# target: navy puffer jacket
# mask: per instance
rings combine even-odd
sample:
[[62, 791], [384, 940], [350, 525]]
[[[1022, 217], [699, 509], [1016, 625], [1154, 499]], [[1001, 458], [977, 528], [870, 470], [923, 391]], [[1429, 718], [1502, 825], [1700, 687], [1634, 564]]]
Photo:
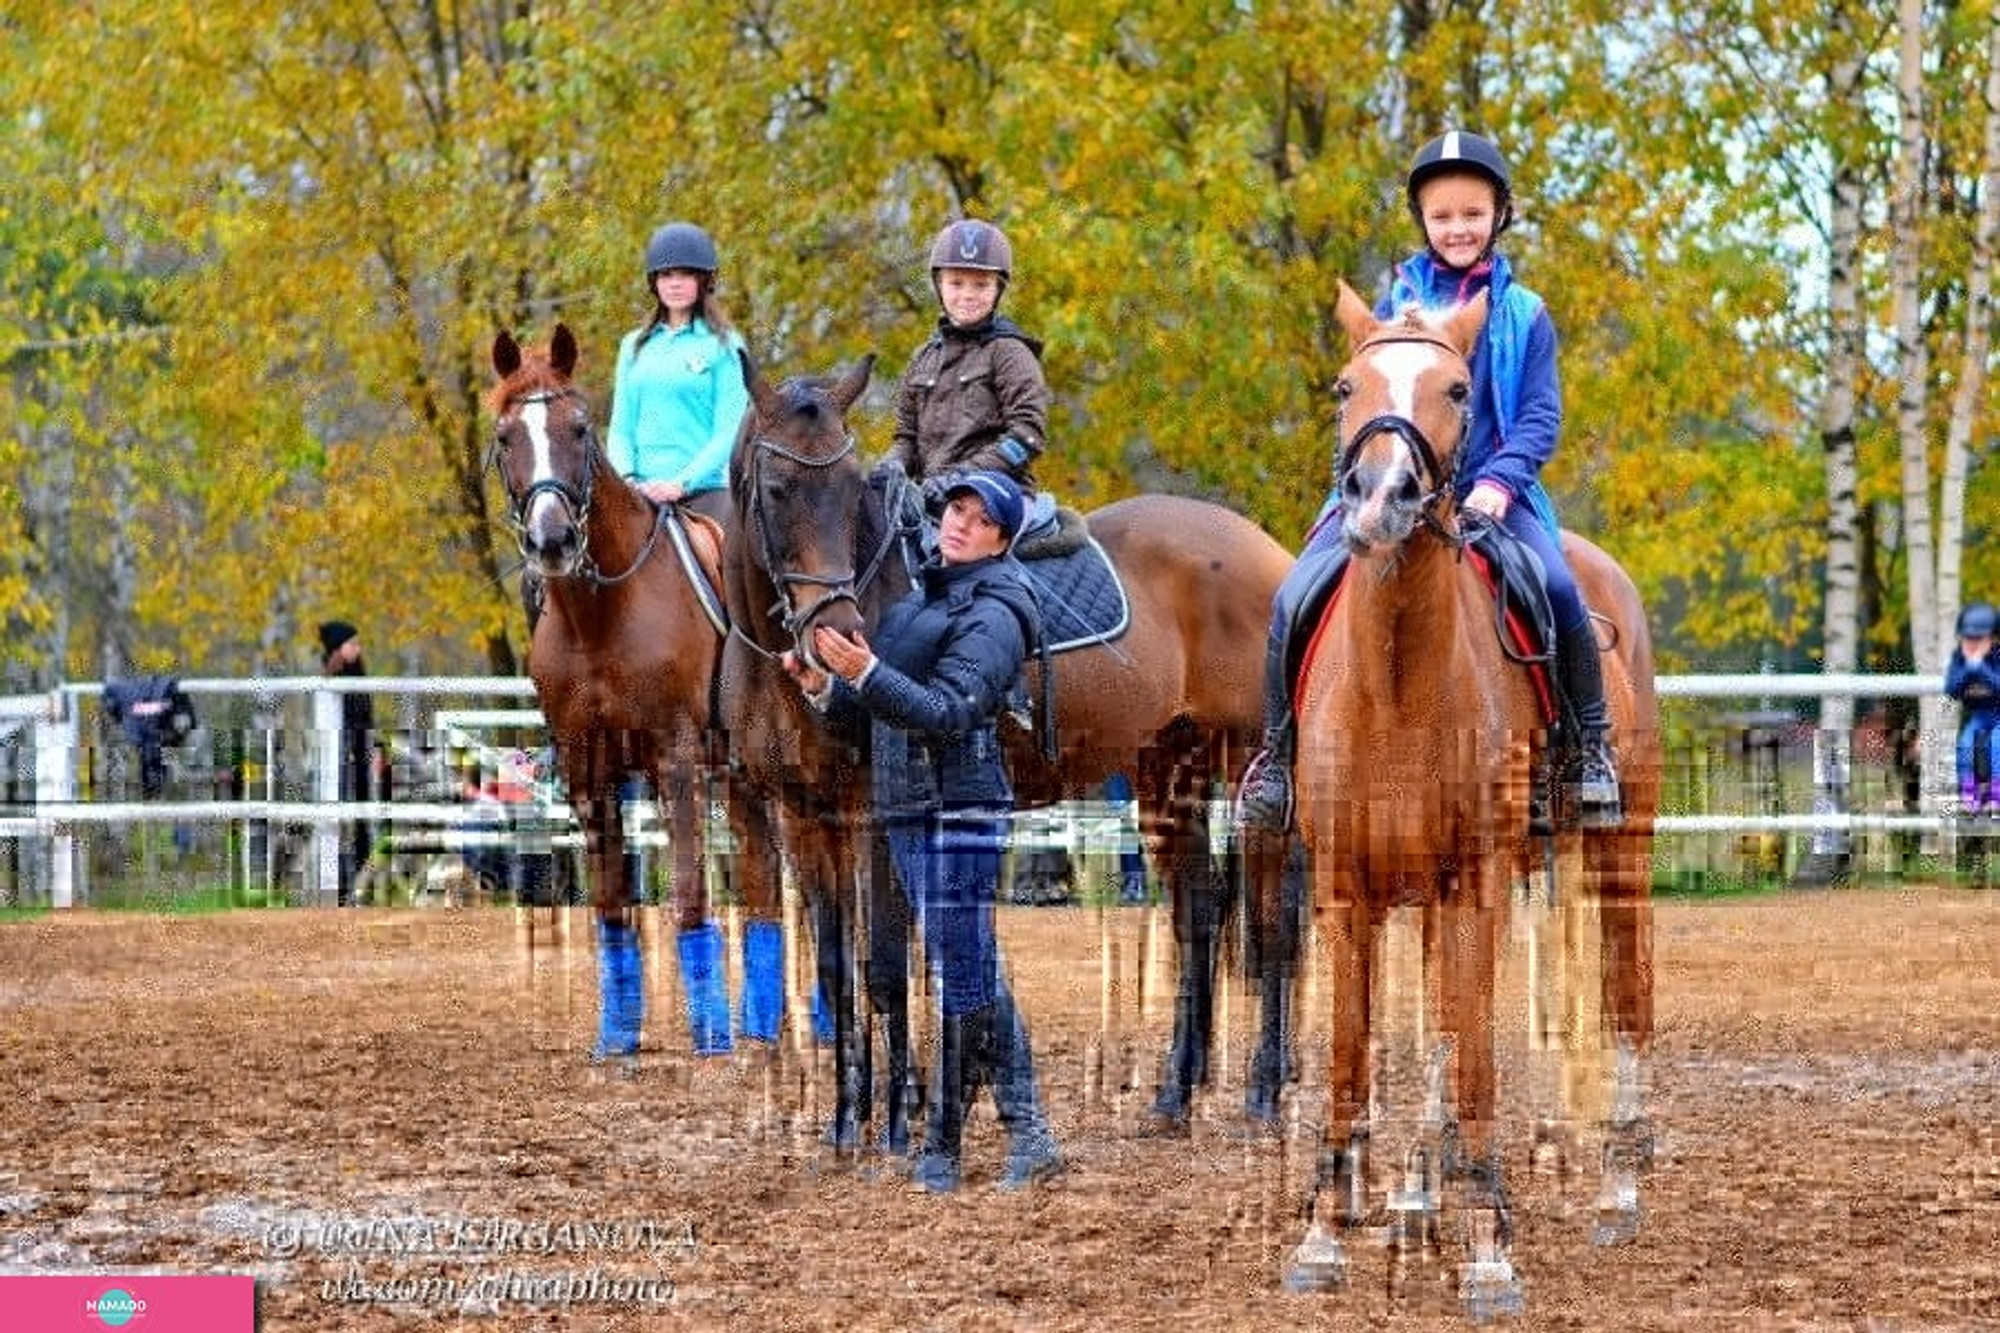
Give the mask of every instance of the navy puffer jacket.
[[871, 640], [878, 662], [857, 689], [838, 681], [832, 707], [838, 712], [864, 706], [872, 719], [872, 768], [876, 813], [885, 818], [924, 816], [947, 810], [1011, 809], [1012, 797], [995, 722], [1040, 630], [1038, 610], [1011, 557], [1003, 556], [963, 565], [928, 565], [911, 595], [889, 607]]

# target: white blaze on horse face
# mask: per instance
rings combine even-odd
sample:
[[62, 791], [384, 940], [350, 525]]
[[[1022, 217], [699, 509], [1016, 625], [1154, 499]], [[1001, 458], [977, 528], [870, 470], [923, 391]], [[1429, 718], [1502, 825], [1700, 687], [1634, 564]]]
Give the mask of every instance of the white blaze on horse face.
[[[1377, 407], [1372, 401], [1357, 414], [1365, 421], [1387, 414], [1415, 422], [1418, 386], [1423, 375], [1437, 365], [1437, 350], [1426, 343], [1387, 343], [1376, 350], [1369, 367], [1380, 377], [1379, 392], [1387, 401]], [[1396, 449], [1394, 459], [1383, 468], [1354, 523], [1358, 531], [1384, 536], [1382, 525], [1389, 497], [1406, 474], [1414, 476], [1421, 488], [1420, 464], [1407, 441], [1398, 434], [1376, 438]]]
[[[547, 402], [530, 402], [522, 407], [519, 418], [529, 440], [533, 463], [529, 487], [553, 478], [552, 449], [549, 432], [549, 411]], [[544, 531], [544, 524], [556, 499], [555, 492], [544, 490], [537, 493], [523, 519], [523, 525], [531, 538], [539, 542], [547, 540], [553, 535]], [[559, 520], [562, 516], [558, 512], [554, 517]]]

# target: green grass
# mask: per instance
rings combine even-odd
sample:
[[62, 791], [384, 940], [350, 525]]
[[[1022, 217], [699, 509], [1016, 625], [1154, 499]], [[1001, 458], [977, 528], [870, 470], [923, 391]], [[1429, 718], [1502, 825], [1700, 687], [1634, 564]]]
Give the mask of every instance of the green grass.
[[105, 889], [93, 894], [89, 905], [95, 910], [128, 911], [170, 915], [202, 915], [255, 908], [286, 905], [283, 900], [269, 902], [261, 890], [243, 891], [226, 885], [206, 884], [183, 889], [166, 890], [158, 887]]

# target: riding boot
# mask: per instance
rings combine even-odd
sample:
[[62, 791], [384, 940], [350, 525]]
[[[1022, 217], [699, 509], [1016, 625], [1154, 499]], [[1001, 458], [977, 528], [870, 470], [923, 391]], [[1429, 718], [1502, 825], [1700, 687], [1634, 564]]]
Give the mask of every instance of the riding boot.
[[1563, 693], [1568, 700], [1577, 743], [1575, 796], [1580, 826], [1587, 828], [1613, 828], [1623, 823], [1619, 782], [1608, 737], [1609, 719], [1604, 694], [1600, 654], [1593, 625], [1586, 623], [1559, 636], [1558, 654]]
[[932, 1072], [932, 1084], [926, 1118], [924, 1145], [912, 1171], [912, 1182], [932, 1193], [943, 1194], [955, 1191], [960, 1181], [962, 1128], [967, 1104], [967, 1065], [972, 1056], [969, 1045], [974, 1026], [985, 1022], [990, 1008], [972, 1014], [941, 1017]]
[[1011, 1193], [1062, 1172], [1065, 1163], [1038, 1097], [1029, 1032], [1009, 989], [1003, 983], [995, 1003], [982, 1011], [981, 1062], [991, 1080], [998, 1117], [1009, 1134], [1009, 1152], [997, 1188]]
[[1239, 830], [1262, 829], [1278, 834], [1290, 831], [1294, 814], [1292, 770], [1297, 735], [1287, 671], [1289, 634], [1274, 637], [1268, 642], [1264, 678], [1264, 747], [1252, 758], [1245, 771], [1239, 787], [1234, 820]]

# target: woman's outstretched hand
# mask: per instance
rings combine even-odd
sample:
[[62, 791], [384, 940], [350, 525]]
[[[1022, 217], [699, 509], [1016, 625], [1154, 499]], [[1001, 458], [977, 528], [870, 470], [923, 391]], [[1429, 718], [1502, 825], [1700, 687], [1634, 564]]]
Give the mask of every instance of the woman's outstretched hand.
[[829, 627], [821, 626], [814, 630], [814, 652], [830, 670], [851, 683], [858, 680], [874, 661], [874, 655], [863, 634], [857, 630], [852, 639]]

